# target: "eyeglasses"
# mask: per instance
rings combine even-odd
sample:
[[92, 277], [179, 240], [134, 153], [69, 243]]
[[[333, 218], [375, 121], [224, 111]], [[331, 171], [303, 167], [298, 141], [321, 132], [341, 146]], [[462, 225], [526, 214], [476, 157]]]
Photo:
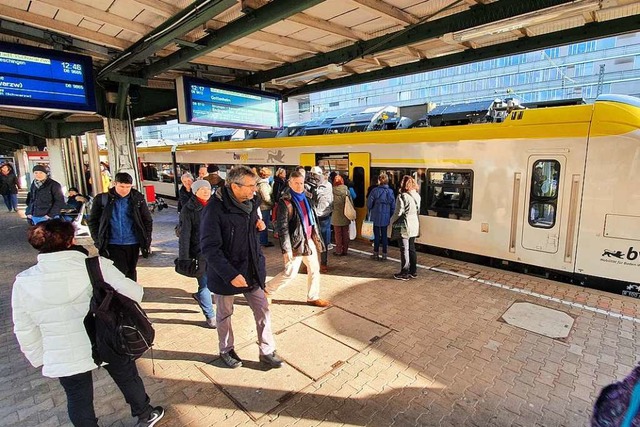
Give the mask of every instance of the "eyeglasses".
[[238, 186], [244, 187], [257, 188], [257, 184], [253, 184], [249, 185], [237, 183], [232, 183]]

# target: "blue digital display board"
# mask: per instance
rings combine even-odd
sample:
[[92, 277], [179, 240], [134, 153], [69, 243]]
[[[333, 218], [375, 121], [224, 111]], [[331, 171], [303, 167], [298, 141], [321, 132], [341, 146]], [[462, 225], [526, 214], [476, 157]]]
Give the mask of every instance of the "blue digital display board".
[[283, 128], [282, 98], [278, 95], [252, 89], [242, 88], [214, 82], [186, 77], [179, 77], [176, 82], [176, 91], [178, 99], [178, 110], [179, 122], [183, 123], [246, 129], [257, 129], [278, 130]]
[[5, 106], [31, 108], [52, 111], [87, 112], [96, 113], [96, 104], [93, 78], [92, 61], [90, 57], [57, 51], [14, 44], [0, 43], [0, 105]]

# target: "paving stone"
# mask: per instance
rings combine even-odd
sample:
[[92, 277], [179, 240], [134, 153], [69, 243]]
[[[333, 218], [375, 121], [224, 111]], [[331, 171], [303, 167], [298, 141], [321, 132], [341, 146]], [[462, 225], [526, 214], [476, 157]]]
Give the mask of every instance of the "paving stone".
[[[636, 363], [635, 357], [640, 351], [640, 324], [634, 323], [429, 270], [419, 270], [419, 278], [402, 284], [389, 278], [397, 270], [396, 262], [376, 263], [361, 255], [328, 259], [332, 274], [322, 275], [322, 297], [330, 299], [335, 306], [324, 310], [306, 305], [306, 275], [302, 274], [278, 294], [271, 310], [275, 332], [279, 351], [290, 364], [279, 371], [258, 371], [255, 323], [243, 297], [238, 297], [233, 320], [236, 345], [249, 365], [240, 372], [217, 368], [217, 333], [204, 327], [202, 313], [189, 295], [196, 290], [196, 280], [177, 276], [172, 268], [178, 245], [172, 231], [176, 221], [175, 209], [154, 213], [154, 255], [139, 262], [139, 281], [145, 288], [144, 306], [155, 323], [157, 334], [152, 374], [150, 354], [137, 363], [153, 403], [166, 406], [167, 414], [160, 426], [264, 425], [285, 426], [350, 425], [393, 426], [587, 426], [592, 405], [602, 387], [626, 375]], [[24, 221], [11, 215], [0, 216], [0, 250], [5, 274], [0, 279], [0, 425], [32, 425], [69, 426], [64, 395], [58, 382], [44, 377], [23, 358], [12, 332], [10, 294], [14, 275], [34, 264], [37, 256], [24, 240]], [[573, 302], [580, 300], [595, 307], [607, 307], [638, 318], [640, 311], [639, 300], [419, 253], [419, 263], [428, 266], [443, 265], [479, 278]], [[505, 324], [496, 319], [514, 303], [522, 301], [571, 314], [575, 321], [567, 342], [560, 342]], [[104, 370], [94, 372], [96, 409], [102, 425], [127, 426], [134, 424], [124, 399]], [[279, 248], [267, 248], [265, 254], [270, 278], [283, 269]], [[236, 403], [268, 395], [249, 417]], [[302, 375], [304, 365], [320, 367], [311, 376]], [[227, 387], [240, 397], [231, 399], [215, 384]], [[365, 243], [352, 242], [354, 249], [371, 250]], [[342, 346], [332, 349], [325, 341]], [[342, 366], [330, 366], [340, 359]], [[389, 251], [397, 257], [397, 248]]]

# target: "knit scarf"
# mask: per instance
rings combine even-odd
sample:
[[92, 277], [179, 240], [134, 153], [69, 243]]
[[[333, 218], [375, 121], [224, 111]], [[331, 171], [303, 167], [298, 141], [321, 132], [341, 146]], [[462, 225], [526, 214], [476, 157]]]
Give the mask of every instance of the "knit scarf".
[[294, 204], [301, 218], [304, 217], [301, 210], [299, 203], [304, 201], [307, 213], [309, 224], [311, 226], [315, 225], [315, 221], [310, 204], [304, 192], [300, 193], [297, 193], [291, 189], [290, 193], [292, 198], [295, 202]]
[[234, 205], [247, 214], [250, 215], [253, 210], [254, 207], [253, 200], [248, 200], [244, 202], [239, 202], [235, 197], [232, 190], [228, 187], [224, 187], [223, 191], [226, 191], [233, 205]]
[[40, 180], [34, 180], [35, 187], [39, 189], [40, 188], [43, 186], [46, 180], [38, 181]]

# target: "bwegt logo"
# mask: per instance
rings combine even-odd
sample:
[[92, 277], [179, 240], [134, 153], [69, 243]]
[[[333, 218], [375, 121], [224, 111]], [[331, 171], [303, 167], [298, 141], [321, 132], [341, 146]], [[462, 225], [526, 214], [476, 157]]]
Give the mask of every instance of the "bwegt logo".
[[617, 250], [617, 251], [605, 249], [601, 256], [610, 258], [625, 259], [631, 261], [636, 260], [639, 256], [639, 252], [633, 249], [635, 247], [629, 247], [625, 255], [623, 251]]

